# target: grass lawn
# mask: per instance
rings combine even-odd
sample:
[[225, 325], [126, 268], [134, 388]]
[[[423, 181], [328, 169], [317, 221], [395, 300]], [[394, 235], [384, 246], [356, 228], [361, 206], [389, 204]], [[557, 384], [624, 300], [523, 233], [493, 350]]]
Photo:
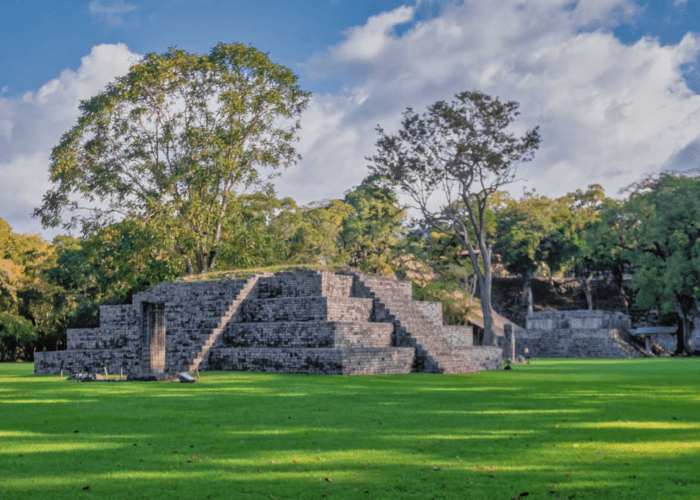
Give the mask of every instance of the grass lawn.
[[700, 359], [671, 359], [613, 361], [543, 360], [513, 370], [466, 375], [411, 375], [350, 377], [230, 372], [203, 373], [199, 383], [78, 383], [52, 376], [34, 376], [32, 364], [0, 364], [0, 499], [152, 499], [253, 498], [257, 499], [336, 498], [446, 498], [507, 499], [525, 496], [536, 499], [700, 499]]

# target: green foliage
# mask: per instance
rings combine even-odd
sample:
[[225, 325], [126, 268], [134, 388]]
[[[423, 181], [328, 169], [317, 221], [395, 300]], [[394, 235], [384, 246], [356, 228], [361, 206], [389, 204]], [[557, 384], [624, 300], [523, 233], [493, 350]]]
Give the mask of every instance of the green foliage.
[[264, 53], [245, 45], [219, 43], [209, 54], [201, 56], [172, 48], [162, 55], [151, 53], [96, 96], [82, 103], [78, 124], [65, 134], [52, 152], [50, 171], [54, 188], [45, 194], [42, 206], [34, 211], [45, 227], [82, 227], [85, 236], [125, 218], [145, 221], [173, 239], [174, 246], [191, 274], [194, 261], [199, 272], [214, 268], [221, 239], [224, 220], [230, 214], [229, 205], [236, 195], [248, 190], [260, 189], [266, 182], [258, 167], [279, 168], [294, 164], [299, 158], [292, 145], [299, 127], [298, 117], [308, 102], [309, 94], [300, 90], [291, 71], [270, 61]]
[[[6, 324], [6, 330], [4, 356], [14, 359], [20, 357], [31, 359], [31, 355], [36, 339], [41, 343], [46, 339], [54, 339], [61, 334], [58, 319], [54, 313], [54, 305], [59, 289], [48, 281], [47, 272], [55, 263], [56, 256], [53, 247], [37, 235], [21, 235], [13, 233], [9, 225], [0, 218], [0, 314], [10, 314], [6, 318], [14, 318], [12, 328]], [[32, 335], [26, 334], [25, 325], [31, 326]]]
[[398, 238], [404, 231], [401, 225], [405, 217], [405, 208], [400, 205], [392, 187], [385, 178], [376, 175], [365, 178], [361, 184], [353, 190], [347, 192], [344, 200], [350, 209], [345, 218], [339, 235], [343, 251], [348, 257], [348, 265], [356, 267], [365, 272], [388, 275], [393, 274], [391, 265], [393, 248], [398, 244]]
[[545, 260], [547, 256], [542, 243], [555, 229], [553, 218], [553, 201], [544, 196], [538, 196], [533, 192], [526, 192], [520, 200], [508, 199], [504, 208], [499, 214], [498, 227], [498, 237], [494, 249], [501, 257], [504, 265], [510, 273], [522, 275], [528, 274], [532, 275], [538, 269], [538, 262]]
[[672, 172], [664, 172], [657, 176], [649, 176], [628, 188], [631, 192], [629, 200], [625, 205], [623, 218], [627, 224], [626, 239], [631, 242], [629, 255], [635, 270], [631, 287], [637, 291], [637, 306], [647, 309], [657, 307], [663, 312], [676, 311], [680, 322], [677, 353], [696, 351], [691, 340], [691, 322], [697, 325], [700, 318], [698, 303], [700, 296], [700, 216], [700, 178], [696, 175], [681, 174]]
[[57, 305], [64, 329], [68, 327], [93, 327], [99, 324], [98, 311], [101, 304], [116, 304], [128, 302], [133, 294], [144, 290], [162, 281], [170, 281], [184, 273], [181, 260], [171, 251], [170, 237], [142, 220], [126, 220], [102, 229], [84, 240], [66, 236], [58, 236], [54, 242], [57, 254], [56, 265], [48, 271], [50, 282], [61, 288], [60, 301]]
[[0, 361], [15, 361], [23, 344], [27, 343], [37, 338], [37, 334], [36, 330], [30, 321], [19, 315], [7, 312], [0, 312]]
[[635, 221], [633, 232], [637, 245], [633, 258], [638, 269], [634, 276], [632, 286], [640, 292], [638, 296], [639, 306], [645, 308], [660, 306], [664, 312], [672, 311], [677, 300], [684, 295], [697, 301], [700, 297], [700, 178], [685, 177], [661, 174], [649, 191], [638, 190], [633, 192], [628, 203], [627, 212]]
[[[468, 252], [479, 281], [485, 325], [484, 343], [495, 344], [495, 338], [491, 326], [491, 255], [494, 241], [487, 237], [487, 223], [486, 216], [489, 200], [502, 186], [513, 181], [517, 164], [532, 160], [541, 140], [536, 127], [518, 139], [507, 130], [518, 115], [518, 102], [504, 102], [477, 91], [457, 93], [453, 102], [437, 101], [423, 114], [418, 116], [410, 107], [405, 111], [401, 129], [397, 135], [387, 135], [379, 126], [378, 154], [367, 159], [373, 162], [370, 168], [371, 173], [384, 176], [412, 199], [425, 222], [434, 230], [454, 237]], [[438, 206], [430, 200], [435, 193], [442, 198]]]

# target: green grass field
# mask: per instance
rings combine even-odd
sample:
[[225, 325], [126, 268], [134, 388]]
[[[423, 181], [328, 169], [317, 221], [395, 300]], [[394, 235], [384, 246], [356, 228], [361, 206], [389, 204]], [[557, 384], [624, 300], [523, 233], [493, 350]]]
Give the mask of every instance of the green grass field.
[[466, 375], [411, 375], [350, 377], [230, 372], [203, 373], [199, 383], [77, 383], [54, 376], [34, 376], [32, 364], [0, 364], [0, 499], [200, 499], [445, 498], [505, 499], [525, 497], [551, 499], [641, 499], [700, 498], [700, 359], [629, 360], [631, 361], [543, 360], [513, 370]]

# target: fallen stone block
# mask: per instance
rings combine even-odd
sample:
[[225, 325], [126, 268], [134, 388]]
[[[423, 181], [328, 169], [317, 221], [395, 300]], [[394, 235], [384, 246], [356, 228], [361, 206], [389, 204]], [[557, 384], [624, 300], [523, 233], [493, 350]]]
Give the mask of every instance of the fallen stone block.
[[181, 383], [195, 383], [196, 379], [187, 373], [183, 372], [179, 373], [178, 374], [178, 379], [179, 379]]

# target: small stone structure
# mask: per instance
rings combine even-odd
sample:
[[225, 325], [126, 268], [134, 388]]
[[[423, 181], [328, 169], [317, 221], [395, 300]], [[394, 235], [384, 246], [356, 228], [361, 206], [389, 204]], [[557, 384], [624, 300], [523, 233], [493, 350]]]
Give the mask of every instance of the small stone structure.
[[630, 331], [630, 335], [641, 338], [645, 341], [645, 355], [652, 356], [652, 344], [656, 343], [659, 344], [660, 339], [667, 340], [670, 335], [674, 343], [677, 342], [676, 338], [677, 326], [667, 327], [652, 326], [650, 327], [641, 327], [634, 330]]
[[66, 351], [35, 353], [35, 374], [80, 373], [123, 372], [131, 379], [172, 379], [179, 373], [200, 370], [235, 370], [354, 375], [407, 373], [412, 371], [436, 373], [464, 373], [501, 368], [502, 349], [489, 346], [472, 346], [472, 327], [442, 325], [442, 303], [411, 301], [412, 283], [354, 272], [335, 274], [327, 272], [301, 272], [257, 275], [247, 280], [162, 283], [133, 297], [132, 305], [100, 306], [100, 328], [68, 330], [68, 347]]
[[627, 358], [643, 356], [643, 351], [629, 342], [631, 325], [629, 318], [623, 313], [595, 310], [571, 310], [567, 311], [541, 311], [529, 314], [526, 320], [526, 329], [516, 333], [516, 353], [523, 356], [528, 348], [530, 357], [616, 358]]

